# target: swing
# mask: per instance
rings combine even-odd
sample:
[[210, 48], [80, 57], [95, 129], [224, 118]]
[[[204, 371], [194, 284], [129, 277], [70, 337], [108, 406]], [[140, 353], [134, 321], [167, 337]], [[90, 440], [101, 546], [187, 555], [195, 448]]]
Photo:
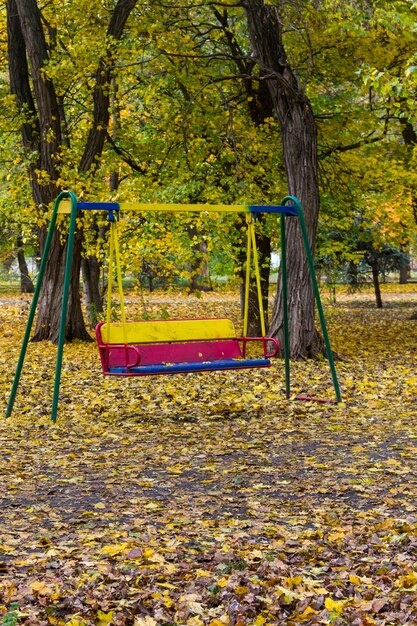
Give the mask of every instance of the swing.
[[[114, 214], [109, 213], [110, 230], [109, 278], [107, 292], [107, 320], [98, 324], [96, 328], [96, 336], [102, 368], [102, 373], [107, 376], [139, 376], [270, 367], [272, 358], [278, 355], [279, 347], [278, 341], [274, 338], [266, 337], [254, 223], [252, 215], [247, 215], [248, 234], [243, 336], [237, 336], [233, 322], [228, 319], [190, 319], [126, 321], [123, 293], [117, 223]], [[252, 256], [254, 265], [261, 322], [262, 337], [247, 337], [249, 298], [250, 272]], [[121, 312], [121, 322], [111, 322], [111, 299], [113, 284], [113, 268], [114, 258], [116, 262], [116, 270]], [[247, 346], [249, 342], [262, 344], [263, 358], [247, 358]], [[268, 348], [272, 343], [272, 351]]]
[[[298, 219], [331, 373], [336, 399], [325, 402], [341, 402], [341, 394], [315, 272], [314, 264], [301, 204], [295, 196], [286, 196], [280, 205], [226, 205], [124, 204], [123, 208], [129, 211], [167, 211], [242, 212], [246, 213], [248, 228], [248, 244], [245, 291], [243, 337], [237, 337], [231, 320], [223, 319], [163, 320], [132, 322], [126, 322], [115, 217], [122, 205], [115, 202], [78, 202], [74, 192], [64, 191], [55, 199], [34, 293], [6, 411], [6, 418], [11, 416], [21, 375], [58, 214], [70, 216], [54, 384], [51, 415], [52, 422], [56, 422], [59, 402], [63, 355], [77, 215], [83, 211], [107, 212], [111, 227], [109, 265], [111, 269], [115, 255], [121, 308], [121, 323], [111, 322], [111, 292], [112, 268], [109, 274], [109, 283], [106, 322], [98, 325], [96, 332], [103, 374], [111, 376], [129, 376], [231, 369], [270, 367], [270, 359], [277, 355], [279, 348], [277, 340], [266, 336], [253, 216], [259, 213], [274, 213], [280, 215], [281, 231], [281, 264], [283, 308], [285, 392], [287, 398], [291, 398], [288, 305], [286, 274], [286, 217]], [[248, 321], [250, 269], [252, 254], [254, 264], [260, 315], [262, 337], [247, 337]], [[246, 349], [249, 342], [259, 342], [263, 348], [263, 358], [248, 358]], [[309, 396], [298, 396], [299, 399], [323, 401]], [[272, 352], [267, 351], [272, 343]]]

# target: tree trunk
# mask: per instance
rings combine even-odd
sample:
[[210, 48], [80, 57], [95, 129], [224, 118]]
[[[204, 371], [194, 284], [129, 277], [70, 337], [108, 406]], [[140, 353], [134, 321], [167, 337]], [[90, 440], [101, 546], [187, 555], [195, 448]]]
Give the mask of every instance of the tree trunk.
[[[102, 264], [95, 255], [82, 256], [81, 267], [84, 293], [87, 315], [91, 328], [95, 327], [99, 321], [98, 314], [103, 312], [103, 293], [100, 287], [100, 277]], [[103, 225], [98, 225], [94, 215], [93, 217], [89, 232], [88, 237], [95, 241], [104, 241], [109, 227], [109, 222]]]
[[[91, 255], [83, 257], [81, 265], [85, 300], [88, 319], [91, 327], [94, 328], [97, 324], [99, 320], [98, 314], [104, 312], [103, 299], [103, 294], [100, 288], [100, 276], [103, 263], [96, 257]], [[112, 141], [116, 139], [117, 132], [119, 128], [120, 120], [120, 116], [116, 104], [117, 83], [114, 76], [112, 77], [111, 84], [111, 103], [112, 125], [113, 130]], [[90, 233], [93, 239], [104, 241], [109, 228], [109, 221], [105, 225], [97, 226], [97, 219], [93, 219], [90, 228]], [[117, 191], [119, 184], [119, 176], [117, 171], [110, 171], [109, 184], [110, 192]]]
[[409, 279], [410, 273], [410, 264], [408, 263], [409, 264], [405, 264], [400, 267], [399, 276], [399, 284], [407, 284]]
[[378, 263], [371, 264], [373, 282], [376, 301], [376, 307], [380, 309], [383, 308], [383, 304], [381, 294], [379, 278], [379, 272]]
[[[49, 340], [56, 343], [59, 336], [59, 326], [62, 303], [62, 289], [64, 277], [66, 254], [67, 246], [61, 244], [59, 232], [55, 232], [51, 244], [48, 263], [46, 269], [38, 307], [38, 317], [33, 341]], [[65, 339], [69, 341], [76, 339], [91, 341], [91, 337], [86, 330], [82, 313], [80, 298], [80, 286], [79, 282], [82, 240], [82, 232], [78, 231], [75, 238], [72, 270], [71, 275], [68, 308], [68, 313], [65, 332]]]
[[[252, 79], [253, 65], [253, 60], [247, 56], [235, 38], [231, 24], [232, 20], [226, 8], [221, 11], [213, 6], [212, 10], [215, 17], [220, 25], [237, 68], [237, 73], [244, 77], [242, 86], [246, 93], [248, 110], [251, 120], [256, 127], [263, 125], [266, 119], [271, 118], [275, 112], [269, 89], [265, 81], [257, 81]], [[262, 301], [266, 328], [268, 328], [268, 304], [270, 272], [271, 246], [270, 237], [261, 232], [257, 234], [257, 248], [261, 279]], [[262, 333], [258, 294], [255, 280], [252, 275], [249, 290], [248, 330], [249, 336], [261, 336]], [[240, 275], [242, 280], [240, 291], [241, 314], [243, 319], [244, 311], [245, 277], [244, 267], [246, 255], [246, 246], [238, 252], [241, 269]], [[269, 185], [260, 177], [257, 182], [261, 188], [267, 185], [266, 192], [270, 191]], [[258, 221], [262, 220], [261, 214]]]
[[192, 244], [192, 248], [193, 256], [189, 264], [190, 280], [189, 287], [191, 292], [202, 291], [212, 291], [212, 287], [210, 283], [207, 254], [207, 245], [195, 224], [191, 223], [187, 226], [187, 233]]
[[407, 255], [407, 261], [405, 258], [401, 264], [399, 272], [399, 284], [407, 284], [410, 277], [411, 269], [409, 253], [409, 244], [408, 242], [401, 245], [400, 248], [404, 255]]
[[[107, 136], [110, 118], [110, 110], [112, 110], [113, 127], [117, 129], [118, 125], [117, 112], [115, 112], [114, 96], [117, 89], [117, 85], [112, 75], [114, 66], [112, 50], [112, 41], [100, 60], [95, 79], [95, 86], [93, 95], [94, 119], [79, 166], [79, 172], [84, 174], [95, 169], [98, 163], [98, 158], [102, 153], [105, 140]], [[101, 265], [97, 258], [89, 256], [82, 260], [84, 291], [86, 298], [87, 314], [92, 328], [96, 325], [98, 320], [97, 313], [103, 312], [103, 300], [99, 285]], [[114, 8], [107, 33], [109, 39], [120, 39], [122, 35], [127, 20], [137, 1], [138, 0], [119, 0]], [[119, 182], [117, 172], [112, 172], [110, 179], [110, 191], [116, 191]], [[103, 237], [108, 227], [97, 229], [94, 221], [92, 228], [97, 230], [96, 236]], [[109, 85], [113, 86], [111, 91]]]
[[[312, 108], [303, 88], [299, 83], [294, 72], [289, 65], [282, 39], [282, 24], [277, 7], [265, 4], [263, 0], [245, 0], [244, 4], [247, 16], [250, 39], [255, 58], [260, 68], [260, 78], [267, 83], [280, 125], [284, 163], [287, 180], [288, 193], [297, 197], [303, 206], [310, 244], [314, 249], [319, 208], [318, 168], [317, 163], [317, 131]], [[290, 343], [290, 353], [293, 358], [301, 358], [312, 357], [324, 351], [324, 343], [314, 326], [314, 296], [298, 220], [290, 217], [287, 221], [287, 267]], [[278, 338], [283, 345], [282, 294], [281, 278], [279, 279], [269, 335]]]
[[83, 257], [81, 264], [85, 301], [88, 319], [92, 328], [94, 328], [98, 322], [98, 313], [103, 313], [103, 301], [100, 286], [100, 279], [101, 267], [97, 258], [93, 256]]
[[29, 272], [25, 256], [24, 251], [22, 236], [20, 234], [17, 238], [17, 257], [20, 276], [21, 289], [21, 293], [34, 293], [34, 286], [31, 278]]
[[210, 277], [207, 254], [207, 245], [205, 241], [201, 241], [192, 247], [195, 254], [194, 260], [190, 263], [190, 270], [191, 274], [190, 281], [190, 292], [202, 291], [207, 292], [213, 290]]

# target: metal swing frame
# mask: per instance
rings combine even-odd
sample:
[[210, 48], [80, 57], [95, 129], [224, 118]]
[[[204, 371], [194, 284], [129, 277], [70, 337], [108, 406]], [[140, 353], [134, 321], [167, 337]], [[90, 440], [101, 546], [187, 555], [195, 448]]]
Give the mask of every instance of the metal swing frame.
[[[51, 420], [55, 423], [57, 418], [68, 305], [76, 224], [76, 217], [83, 211], [96, 211], [107, 212], [109, 221], [113, 222], [121, 210], [130, 211], [210, 212], [246, 213], [248, 225], [248, 258], [245, 291], [244, 336], [247, 332], [248, 320], [248, 299], [250, 275], [249, 262], [252, 251], [257, 268], [257, 256], [254, 220], [259, 213], [271, 213], [280, 215], [281, 245], [281, 260], [283, 312], [285, 380], [285, 392], [288, 399], [291, 395], [287, 280], [286, 217], [297, 218], [299, 222], [321, 328], [325, 344], [336, 400], [328, 402], [338, 403], [342, 400], [318, 285], [302, 207], [298, 199], [293, 196], [285, 196], [280, 205], [256, 205], [160, 204], [101, 202], [79, 202], [73, 191], [63, 191], [56, 198], [53, 209], [30, 310], [5, 416], [9, 418], [12, 412], [36, 311], [57, 218], [59, 214], [65, 214], [70, 216], [58, 342], [51, 416]], [[258, 267], [255, 272], [259, 302], [262, 333], [265, 337], [265, 323]], [[315, 398], [303, 397], [302, 399], [318, 400]], [[121, 285], [121, 274], [117, 278]]]

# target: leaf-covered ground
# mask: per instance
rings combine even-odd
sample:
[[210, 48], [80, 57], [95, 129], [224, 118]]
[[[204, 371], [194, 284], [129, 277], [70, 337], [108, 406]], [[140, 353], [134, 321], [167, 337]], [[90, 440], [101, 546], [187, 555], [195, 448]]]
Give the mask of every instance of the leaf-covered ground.
[[[384, 294], [386, 307], [376, 311], [371, 294], [342, 297], [337, 305], [325, 306], [333, 347], [341, 358], [337, 366], [345, 403], [338, 406], [284, 400], [283, 363], [277, 362], [271, 370], [184, 375], [174, 377], [119, 380], [101, 378], [95, 345], [73, 344], [65, 348], [59, 420], [54, 427], [49, 420], [56, 346], [30, 344], [12, 419], [0, 421], [0, 623], [88, 625], [229, 626], [292, 624], [406, 625], [417, 624], [417, 415], [416, 322], [408, 319], [417, 306], [417, 295], [411, 292]], [[1, 385], [6, 404], [29, 307], [28, 298], [2, 298], [0, 311]], [[157, 295], [148, 302], [148, 314], [238, 316], [236, 296], [209, 294], [200, 299]], [[292, 364], [294, 391], [333, 398], [332, 385], [326, 361]], [[141, 303], [131, 298], [130, 315], [141, 314]]]

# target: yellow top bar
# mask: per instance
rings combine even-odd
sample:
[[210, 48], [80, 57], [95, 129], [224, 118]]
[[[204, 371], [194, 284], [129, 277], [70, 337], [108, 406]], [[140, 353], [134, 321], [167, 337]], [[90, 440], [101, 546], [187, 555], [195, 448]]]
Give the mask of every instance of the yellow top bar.
[[195, 204], [164, 204], [128, 203], [120, 203], [120, 210], [127, 211], [158, 211], [181, 212], [247, 212], [248, 210], [247, 205], [225, 205]]
[[[231, 213], [244, 212], [248, 212], [248, 206], [244, 205], [232, 205], [190, 204], [170, 204], [158, 203], [154, 204], [148, 203], [119, 203], [120, 211], [144, 212], [147, 211], [182, 212], [227, 212]], [[71, 205], [70, 201], [65, 200], [60, 203], [58, 210], [58, 214], [70, 214], [71, 209]]]

